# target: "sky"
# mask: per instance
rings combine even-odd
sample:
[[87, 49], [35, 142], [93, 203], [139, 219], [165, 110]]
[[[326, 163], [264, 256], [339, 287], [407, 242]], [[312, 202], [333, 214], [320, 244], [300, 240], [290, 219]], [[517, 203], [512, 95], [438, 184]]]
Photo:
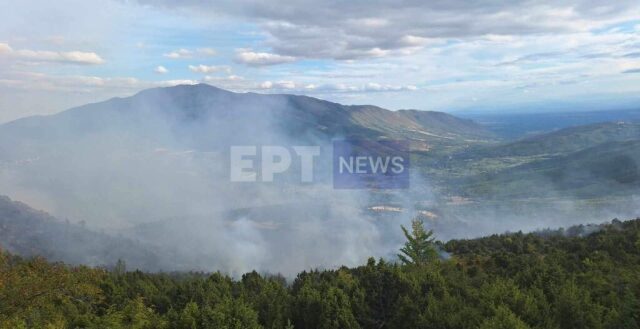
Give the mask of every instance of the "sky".
[[351, 1], [347, 2], [310, 0], [278, 1], [236, 0], [232, 1], [102, 0], [14, 1], [0, 0], [0, 123], [27, 116], [52, 114], [82, 104], [131, 95], [146, 88], [184, 84], [205, 83], [237, 92], [281, 93], [302, 94], [347, 104], [372, 104], [391, 109], [415, 109], [454, 112], [469, 111], [518, 112], [591, 109], [613, 109], [636, 106], [640, 97], [640, 0], [556, 0], [552, 1], [514, 0]]

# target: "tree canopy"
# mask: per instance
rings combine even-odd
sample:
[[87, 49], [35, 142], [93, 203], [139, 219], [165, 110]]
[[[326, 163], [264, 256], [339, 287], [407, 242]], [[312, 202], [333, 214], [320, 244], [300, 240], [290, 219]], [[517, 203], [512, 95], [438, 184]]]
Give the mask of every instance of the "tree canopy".
[[[303, 329], [320, 328], [457, 328], [576, 328], [631, 329], [640, 327], [640, 219], [592, 227], [575, 227], [565, 230], [497, 235], [471, 240], [453, 240], [439, 246], [453, 257], [432, 263], [435, 249], [432, 235], [418, 222], [413, 223], [405, 255], [409, 265], [370, 258], [364, 265], [348, 268], [303, 271], [291, 279], [252, 272], [235, 279], [220, 273], [149, 273], [127, 270], [122, 262], [112, 269], [75, 266], [48, 262], [40, 258], [24, 259], [0, 251], [0, 329], [31, 328], [133, 328], [137, 329], [188, 328], [289, 328]], [[414, 266], [429, 261], [428, 266]]]
[[403, 248], [400, 249], [401, 253], [397, 255], [402, 263], [408, 265], [423, 265], [432, 262], [438, 258], [438, 253], [435, 244], [435, 239], [433, 236], [433, 230], [425, 230], [423, 221], [417, 218], [412, 220], [411, 231], [410, 233], [402, 224], [401, 227], [404, 235], [407, 240]]

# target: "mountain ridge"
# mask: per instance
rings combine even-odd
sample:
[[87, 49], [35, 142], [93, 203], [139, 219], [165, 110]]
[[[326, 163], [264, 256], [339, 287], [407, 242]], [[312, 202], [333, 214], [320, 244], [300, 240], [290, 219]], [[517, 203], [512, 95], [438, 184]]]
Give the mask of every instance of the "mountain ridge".
[[76, 129], [82, 126], [87, 130], [104, 128], [112, 120], [122, 120], [124, 125], [160, 114], [167, 120], [176, 120], [182, 122], [219, 119], [233, 121], [244, 115], [246, 120], [269, 121], [269, 128], [277, 127], [283, 129], [287, 129], [296, 134], [326, 135], [332, 137], [376, 137], [404, 138], [422, 141], [431, 141], [461, 137], [461, 139], [493, 138], [492, 134], [469, 119], [461, 119], [442, 112], [411, 110], [392, 111], [373, 105], [345, 105], [308, 96], [285, 94], [236, 93], [205, 84], [198, 84], [147, 89], [125, 98], [112, 98], [106, 101], [79, 106], [53, 115], [24, 118], [0, 125], [0, 134], [5, 130], [43, 130], [39, 133], [46, 133], [56, 121], [63, 125], [65, 120], [76, 120], [71, 125]]

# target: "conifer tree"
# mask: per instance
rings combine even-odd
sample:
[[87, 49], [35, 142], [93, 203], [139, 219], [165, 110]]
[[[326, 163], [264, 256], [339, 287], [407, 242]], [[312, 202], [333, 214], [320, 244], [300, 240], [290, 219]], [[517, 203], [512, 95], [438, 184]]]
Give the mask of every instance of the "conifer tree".
[[437, 259], [439, 256], [434, 244], [433, 230], [426, 230], [424, 227], [423, 221], [418, 218], [412, 219], [412, 227], [411, 234], [404, 226], [400, 225], [407, 240], [404, 247], [400, 249], [401, 253], [398, 256], [402, 263], [406, 265], [424, 265]]

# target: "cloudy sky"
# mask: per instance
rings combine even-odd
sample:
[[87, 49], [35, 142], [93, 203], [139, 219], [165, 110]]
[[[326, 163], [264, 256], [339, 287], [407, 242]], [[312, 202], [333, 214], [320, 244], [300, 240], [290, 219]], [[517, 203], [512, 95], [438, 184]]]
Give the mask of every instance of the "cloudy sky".
[[449, 111], [535, 111], [621, 108], [638, 104], [640, 92], [640, 1], [636, 0], [447, 0], [417, 1], [353, 1], [347, 2], [306, 0], [289, 2], [240, 0], [226, 1], [184, 1], [154, 0], [124, 1], [96, 0], [20, 1], [0, 0], [0, 123], [29, 115], [54, 113], [70, 107], [117, 96], [126, 96], [149, 87], [203, 82], [239, 92], [289, 93], [304, 94], [349, 104], [376, 104], [392, 109], [409, 108]]

